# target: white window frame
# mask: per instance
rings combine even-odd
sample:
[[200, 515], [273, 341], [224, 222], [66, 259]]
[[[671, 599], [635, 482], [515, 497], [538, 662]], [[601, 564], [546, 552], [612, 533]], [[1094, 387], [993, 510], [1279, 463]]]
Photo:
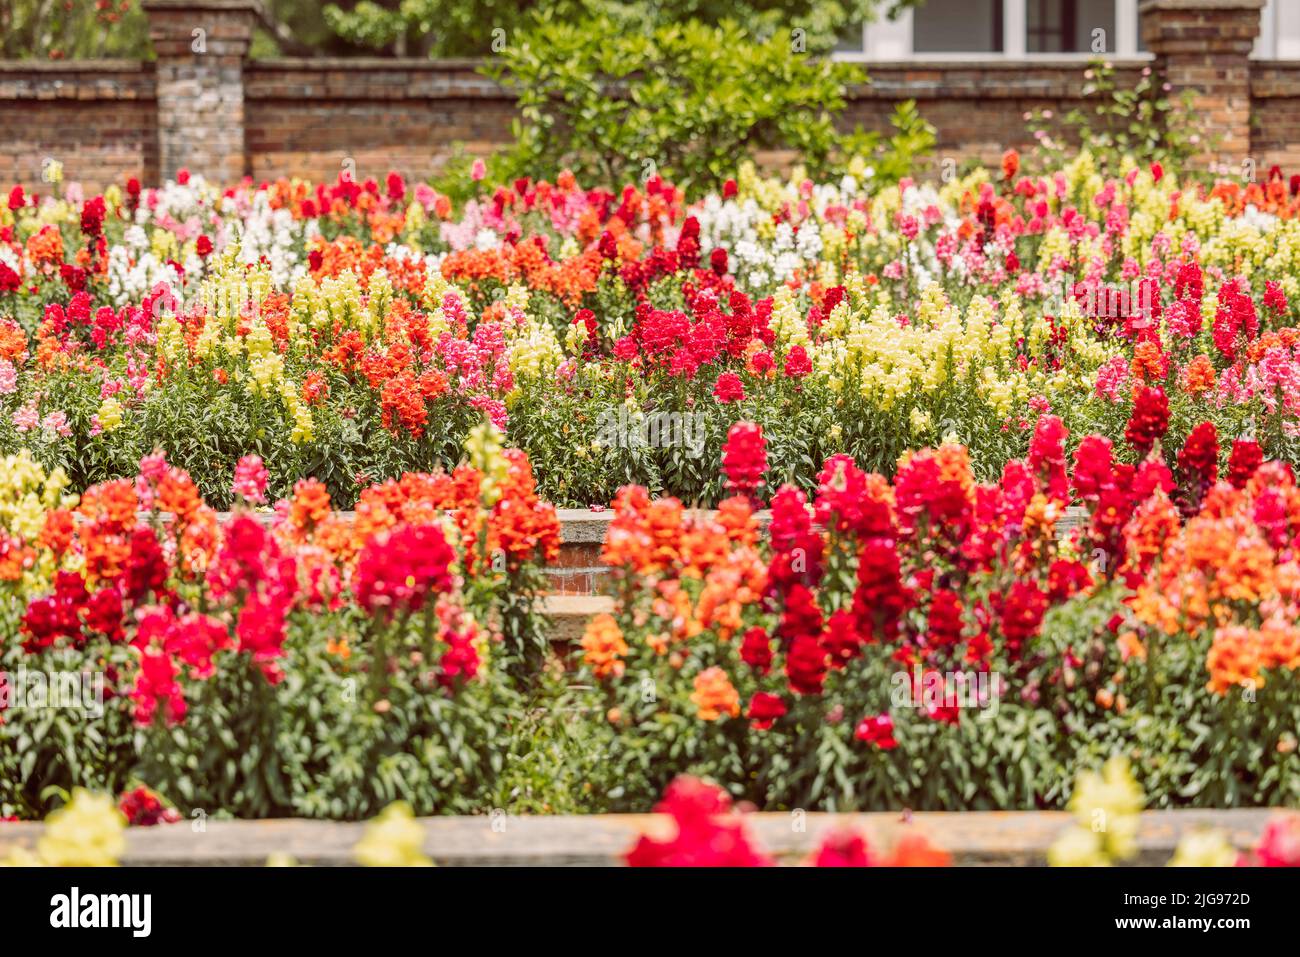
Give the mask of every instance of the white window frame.
[[1261, 12], [1261, 28], [1252, 51], [1252, 59], [1300, 60], [1300, 6], [1289, 0], [1267, 0]]
[[[836, 59], [867, 62], [912, 61], [1051, 61], [1074, 60], [1086, 62], [1096, 56], [1091, 53], [1027, 53], [1027, 0], [1002, 0], [1003, 51], [949, 52], [919, 52], [912, 49], [914, 9], [908, 8], [893, 22], [884, 17], [863, 25], [862, 51], [840, 51], [835, 54]], [[1115, 26], [1114, 49], [1105, 55], [1119, 59], [1142, 59], [1151, 57], [1151, 53], [1139, 51], [1138, 0], [1115, 0]], [[1300, 58], [1300, 31], [1294, 40], [1296, 56]], [[1270, 8], [1276, 0], [1267, 0]]]

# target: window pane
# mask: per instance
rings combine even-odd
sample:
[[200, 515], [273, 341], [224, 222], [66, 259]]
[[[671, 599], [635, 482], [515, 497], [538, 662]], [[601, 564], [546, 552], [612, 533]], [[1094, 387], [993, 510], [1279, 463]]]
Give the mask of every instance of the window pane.
[[[1090, 52], [1115, 52], [1115, 0], [1026, 0], [1027, 29], [1026, 48], [1030, 53]], [[1100, 49], [1094, 51], [1094, 39]]]
[[913, 16], [913, 50], [918, 53], [929, 52], [1000, 52], [1002, 48], [1001, 0], [924, 0], [916, 9]]
[[1093, 52], [1094, 31], [1105, 31], [1096, 37], [1099, 47], [1103, 42], [1105, 47], [1097, 52], [1114, 53], [1116, 49], [1116, 27], [1115, 0], [1076, 0], [1075, 25], [1075, 34], [1077, 38], [1075, 52]]

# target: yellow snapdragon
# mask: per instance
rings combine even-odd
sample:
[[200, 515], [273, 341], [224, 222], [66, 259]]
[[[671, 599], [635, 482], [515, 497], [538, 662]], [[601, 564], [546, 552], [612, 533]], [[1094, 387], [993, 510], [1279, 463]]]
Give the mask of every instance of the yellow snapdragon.
[[1137, 852], [1136, 839], [1140, 813], [1145, 803], [1143, 792], [1132, 775], [1127, 759], [1117, 755], [1106, 762], [1101, 772], [1085, 771], [1078, 776], [1069, 806], [1078, 822], [1049, 849], [1048, 860], [1054, 866], [1105, 866], [1114, 861], [1132, 858]]
[[1185, 834], [1180, 840], [1173, 856], [1166, 866], [1173, 867], [1234, 867], [1238, 857], [1238, 853], [1221, 831], [1210, 829], [1198, 829]]
[[794, 345], [808, 346], [809, 342], [807, 323], [798, 303], [796, 292], [784, 284], [773, 296], [771, 327], [775, 335], [775, 341], [780, 344], [782, 351], [787, 351]]
[[484, 476], [481, 488], [484, 504], [490, 507], [500, 498], [500, 486], [507, 476], [509, 465], [502, 453], [504, 446], [502, 433], [490, 422], [485, 420], [471, 430], [466, 439], [465, 446], [470, 465], [479, 471]]
[[378, 817], [368, 822], [363, 836], [355, 846], [353, 852], [358, 862], [364, 866], [387, 867], [431, 866], [432, 862], [423, 852], [424, 830], [415, 819], [411, 806], [407, 802], [399, 801], [389, 805]]
[[37, 856], [45, 865], [59, 867], [92, 867], [115, 866], [126, 849], [126, 821], [109, 794], [95, 794], [77, 787], [73, 792], [71, 800], [46, 818], [44, 831], [37, 845]]
[[106, 433], [112, 432], [121, 426], [123, 422], [123, 408], [119, 400], [114, 396], [109, 396], [102, 401], [97, 412], [97, 419], [102, 431]]
[[[509, 340], [508, 365], [517, 380], [540, 378], [551, 375], [563, 359], [564, 354], [554, 329], [549, 323], [540, 323], [530, 319], [521, 329], [513, 334]], [[577, 352], [585, 339], [585, 328], [578, 325], [570, 325], [566, 342], [571, 352]]]

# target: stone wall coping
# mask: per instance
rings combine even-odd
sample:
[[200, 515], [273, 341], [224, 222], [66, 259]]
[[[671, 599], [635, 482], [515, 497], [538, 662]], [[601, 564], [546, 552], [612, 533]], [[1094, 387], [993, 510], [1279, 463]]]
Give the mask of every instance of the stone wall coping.
[[[304, 71], [309, 72], [345, 70], [391, 72], [458, 72], [475, 71], [490, 61], [482, 58], [448, 58], [442, 59], [363, 57], [287, 57], [248, 60], [245, 71], [290, 72]], [[1045, 71], [1062, 70], [1077, 72], [1089, 60], [1050, 57], [1009, 60], [1005, 59], [924, 59], [863, 61], [869, 73], [874, 70], [893, 72], [970, 71], [1021, 74], [1027, 71]], [[153, 70], [153, 61], [117, 58], [50, 60], [25, 59], [19, 60], [0, 59], [0, 72], [80, 73], [85, 72], [139, 72]], [[1151, 57], [1107, 59], [1116, 70], [1140, 69], [1151, 64]], [[1281, 67], [1298, 61], [1270, 60], [1253, 60], [1254, 64], [1266, 67]]]
[[231, 12], [246, 11], [260, 15], [264, 11], [260, 0], [142, 0], [141, 7], [146, 12], [151, 10], [172, 12], [192, 10], [199, 11]]
[[[331, 100], [370, 99], [459, 99], [466, 97], [512, 99], [511, 92], [477, 71], [487, 60], [466, 58], [455, 59], [308, 57], [248, 61], [245, 66], [245, 96], [251, 100], [283, 99], [284, 93], [261, 85], [277, 79], [325, 84], [323, 89], [310, 89], [309, 96]], [[902, 60], [865, 62], [870, 82], [853, 86], [846, 92], [849, 100], [891, 100], [906, 97], [921, 99], [1078, 99], [1078, 78], [1088, 59], [1047, 57], [1021, 61], [970, 59]], [[369, 77], [403, 77], [447, 80], [459, 85], [372, 89], [366, 82]], [[1149, 57], [1110, 60], [1117, 72], [1135, 72], [1152, 64]]]
[[1158, 10], [1196, 11], [1233, 10], [1261, 10], [1265, 4], [1265, 0], [1141, 0], [1139, 8], [1140, 13]]
[[[282, 57], [249, 60], [246, 69], [287, 71], [306, 70], [337, 70], [342, 69], [396, 71], [453, 71], [476, 70], [491, 62], [491, 58], [473, 58], [359, 57]], [[1029, 55], [1024, 58], [947, 58], [859, 61], [869, 72], [876, 69], [893, 71], [972, 70], [1018, 74], [1027, 70], [1065, 70], [1076, 71], [1093, 59], [1087, 56], [1062, 56], [1048, 55]], [[1118, 70], [1142, 68], [1151, 64], [1152, 58], [1149, 54], [1133, 57], [1107, 57], [1106, 61]]]
[[129, 59], [104, 59], [56, 60], [14, 60], [0, 59], [0, 75], [7, 74], [36, 73], [47, 75], [95, 73], [151, 73], [155, 70], [153, 61]]
[[[802, 832], [792, 828], [790, 813], [774, 812], [746, 814], [746, 825], [758, 846], [784, 863], [801, 864], [827, 834], [847, 828], [864, 834], [873, 846], [888, 846], [906, 825], [949, 852], [957, 865], [1045, 865], [1046, 851], [1073, 819], [1067, 812], [1019, 811], [1013, 812], [883, 812], [850, 814], [806, 813]], [[441, 866], [617, 865], [643, 832], [662, 839], [673, 834], [672, 819], [658, 813], [576, 816], [508, 816], [487, 815], [421, 818], [425, 853]], [[128, 830], [123, 864], [139, 866], [175, 865], [262, 865], [272, 853], [290, 854], [300, 865], [353, 865], [352, 849], [363, 833], [364, 823], [281, 819], [254, 821], [207, 820], [204, 832], [196, 833], [187, 822]], [[1138, 855], [1133, 863], [1158, 866], [1167, 863], [1182, 836], [1204, 826], [1222, 829], [1237, 848], [1255, 845], [1274, 809], [1192, 810], [1151, 810], [1141, 814], [1137, 839]], [[19, 847], [33, 849], [44, 828], [40, 823], [0, 823], [0, 858]]]
[[613, 614], [616, 610], [616, 604], [613, 597], [606, 595], [545, 595], [538, 599], [537, 608], [540, 613], [553, 620], [563, 619], [584, 621], [598, 614]]
[[[876, 70], [899, 71], [950, 71], [967, 70], [1015, 74], [1037, 70], [1064, 70], [1074, 73], [1087, 66], [1094, 57], [1077, 55], [1065, 56], [1029, 54], [1022, 58], [949, 58], [851, 61], [865, 66], [869, 75]], [[1140, 69], [1151, 65], [1153, 59], [1149, 54], [1133, 57], [1108, 57], [1101, 58], [1117, 70]]]
[[290, 71], [347, 70], [374, 70], [389, 72], [406, 70], [428, 72], [476, 70], [490, 61], [485, 58], [451, 58], [439, 59], [404, 57], [278, 57], [269, 59], [251, 59], [245, 66], [246, 70]]

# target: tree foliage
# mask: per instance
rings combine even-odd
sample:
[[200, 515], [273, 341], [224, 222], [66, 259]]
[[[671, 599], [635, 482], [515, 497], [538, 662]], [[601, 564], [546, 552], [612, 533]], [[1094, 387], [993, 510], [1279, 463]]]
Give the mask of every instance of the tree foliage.
[[[139, 0], [4, 0], [0, 5], [0, 58], [60, 60], [110, 57], [115, 58], [146, 59], [152, 56], [147, 21]], [[252, 53], [255, 58], [270, 58], [284, 53], [299, 56], [317, 53], [342, 54], [360, 50], [328, 27], [321, 5], [293, 0], [262, 0], [263, 13], [254, 39]]]
[[801, 30], [809, 51], [822, 52], [831, 49], [846, 27], [914, 5], [917, 0], [637, 0], [628, 4], [607, 0], [485, 0], [352, 0], [342, 4], [329, 4], [325, 9], [326, 22], [342, 37], [355, 44], [400, 55], [437, 56], [485, 56], [500, 53], [504, 44], [515, 42], [517, 34], [541, 25], [564, 25], [595, 30], [612, 21], [620, 31], [647, 33], [665, 25], [697, 22], [714, 27], [731, 20], [760, 40]]
[[858, 66], [810, 56], [788, 34], [755, 41], [741, 25], [727, 21], [715, 27], [695, 21], [661, 26], [647, 32], [623, 30], [615, 20], [602, 17], [582, 24], [552, 23], [539, 26], [505, 49], [486, 71], [517, 96], [520, 110], [509, 167], [536, 175], [567, 167], [585, 179], [614, 184], [661, 175], [683, 186], [714, 186], [733, 173], [738, 158], [763, 150], [794, 150], [815, 169], [826, 163], [838, 144], [834, 117], [844, 106], [848, 87], [867, 78]]
[[148, 53], [147, 23], [137, 0], [103, 0], [99, 3], [82, 0], [66, 3], [59, 0], [5, 0], [0, 5], [0, 57], [8, 59], [55, 59], [122, 57], [142, 58]]

